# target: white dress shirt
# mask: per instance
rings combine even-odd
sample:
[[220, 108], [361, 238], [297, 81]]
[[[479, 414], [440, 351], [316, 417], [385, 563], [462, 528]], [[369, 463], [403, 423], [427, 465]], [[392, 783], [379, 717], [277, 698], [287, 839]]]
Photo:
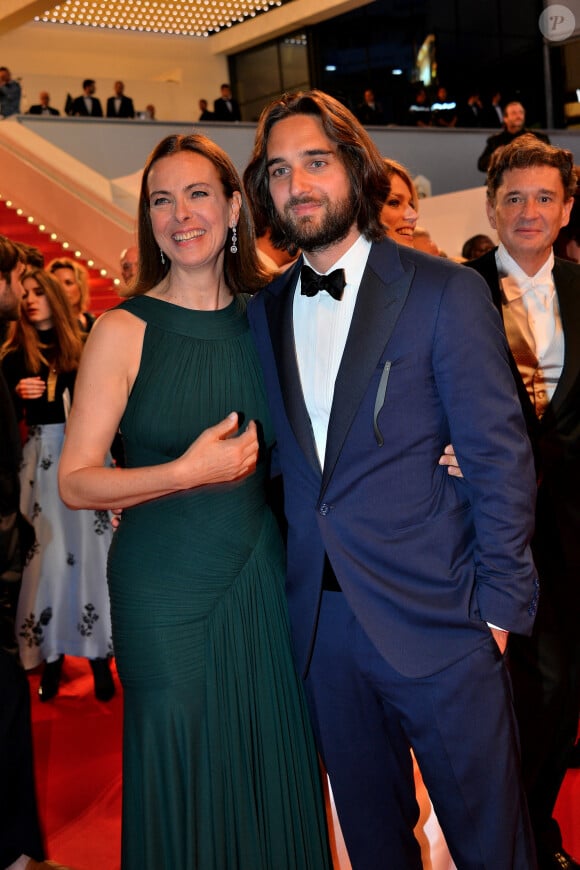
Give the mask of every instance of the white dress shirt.
[[[350, 248], [328, 271], [344, 268], [346, 283], [342, 299], [338, 302], [324, 290], [311, 297], [301, 295], [300, 277], [296, 287], [293, 306], [294, 336], [298, 367], [304, 398], [311, 422], [321, 467], [324, 463], [328, 425], [333, 399], [335, 383], [350, 327], [359, 287], [372, 244], [361, 235]], [[305, 255], [305, 262], [312, 268]]]

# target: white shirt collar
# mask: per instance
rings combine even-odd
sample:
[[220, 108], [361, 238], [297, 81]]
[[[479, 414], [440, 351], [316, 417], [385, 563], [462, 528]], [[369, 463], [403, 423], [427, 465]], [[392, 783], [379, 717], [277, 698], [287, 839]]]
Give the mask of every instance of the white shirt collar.
[[552, 296], [554, 292], [552, 273], [554, 265], [554, 255], [552, 250], [547, 259], [534, 276], [528, 276], [508, 252], [501, 242], [496, 252], [496, 264], [504, 293], [508, 303], [522, 297], [527, 291], [532, 290]]

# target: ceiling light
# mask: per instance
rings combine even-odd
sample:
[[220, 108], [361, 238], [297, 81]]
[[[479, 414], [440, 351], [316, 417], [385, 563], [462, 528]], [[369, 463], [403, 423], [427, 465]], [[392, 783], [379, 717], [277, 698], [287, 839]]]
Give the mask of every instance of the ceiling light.
[[[233, 3], [222, 0], [175, 0], [171, 3], [154, 0], [102, 0], [96, 3], [85, 0], [67, 0], [51, 7], [34, 20], [42, 22], [89, 26], [121, 30], [161, 33], [183, 36], [207, 36], [211, 34], [282, 5], [290, 0], [239, 0]], [[202, 24], [194, 22], [194, 18], [199, 21], [200, 13], [207, 13], [202, 16]]]

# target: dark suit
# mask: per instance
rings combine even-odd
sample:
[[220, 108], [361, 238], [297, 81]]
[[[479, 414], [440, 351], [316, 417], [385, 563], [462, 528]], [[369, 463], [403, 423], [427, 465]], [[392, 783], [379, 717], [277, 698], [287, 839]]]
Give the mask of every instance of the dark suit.
[[116, 111], [115, 100], [118, 98], [114, 97], [108, 98], [107, 103], [106, 116], [109, 118], [134, 118], [135, 114], [133, 102], [131, 98], [123, 95], [120, 99], [120, 106], [118, 111]]
[[87, 109], [84, 96], [79, 96], [73, 100], [71, 107], [70, 114], [73, 116], [81, 116], [85, 117], [89, 116], [94, 117], [103, 117], [103, 110], [99, 99], [95, 97], [91, 97], [92, 101], [92, 108], [90, 112]]
[[504, 128], [503, 113], [502, 107], [489, 102], [484, 105], [482, 116], [482, 126], [490, 128]]
[[56, 109], [50, 106], [45, 107], [40, 104], [30, 106], [27, 114], [37, 115], [48, 114], [54, 116], [59, 116], [60, 112]]
[[[462, 869], [507, 866], [496, 859], [514, 846], [500, 841], [519, 827], [521, 838], [509, 870], [535, 867], [525, 811], [519, 815], [519, 772], [514, 750], [515, 726], [504, 665], [486, 622], [525, 634], [531, 632], [538, 590], [529, 547], [535, 487], [531, 454], [509, 369], [502, 327], [482, 281], [466, 280], [459, 266], [386, 241], [371, 246], [334, 392], [323, 470], [320, 466], [295, 359], [292, 304], [299, 266], [292, 268], [250, 301], [249, 316], [261, 359], [278, 442], [288, 524], [288, 601], [297, 666], [303, 674], [318, 742], [330, 776], [353, 867], [404, 870], [422, 866], [411, 831], [417, 816], [408, 747], [412, 743], [455, 860]], [[464, 482], [451, 478], [438, 462], [443, 446], [452, 439], [465, 470]], [[478, 808], [481, 776], [494, 801], [506, 802], [493, 820]], [[354, 658], [368, 673], [362, 684], [351, 673]], [[330, 592], [334, 576], [342, 591]], [[489, 852], [479, 856], [475, 840]], [[457, 775], [465, 780], [456, 794]]]
[[[552, 853], [561, 847], [560, 833], [552, 815], [557, 796], [567, 768], [567, 759], [576, 738], [580, 695], [580, 629], [578, 621], [580, 610], [580, 266], [556, 258], [553, 273], [565, 340], [564, 368], [554, 395], [540, 421], [537, 417], [512, 355], [511, 366], [535, 456], [538, 481], [536, 527], [532, 545], [541, 585], [538, 615], [531, 638], [514, 637], [510, 640], [509, 653], [522, 745], [523, 768], [532, 820], [540, 848]], [[502, 298], [494, 250], [467, 265], [479, 272], [489, 284], [496, 307], [502, 312]]]
[[[241, 121], [241, 116], [239, 106], [236, 100], [232, 99], [228, 101], [221, 98], [219, 98], [214, 101], [214, 120], [219, 121]], [[230, 102], [231, 109], [227, 107]]]
[[386, 115], [381, 104], [377, 102], [372, 105], [365, 103], [359, 105], [356, 111], [356, 117], [362, 124], [367, 126], [372, 125], [382, 125], [386, 123]]

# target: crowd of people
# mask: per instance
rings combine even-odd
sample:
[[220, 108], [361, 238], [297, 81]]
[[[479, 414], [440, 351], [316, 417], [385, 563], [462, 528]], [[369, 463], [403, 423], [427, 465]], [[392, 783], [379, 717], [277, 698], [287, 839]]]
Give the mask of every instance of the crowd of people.
[[[94, 79], [87, 78], [82, 83], [82, 93], [75, 98], [68, 94], [64, 107], [64, 114], [70, 116], [102, 118], [102, 117], [131, 119], [136, 118], [155, 120], [155, 107], [151, 104], [147, 105], [143, 111], [136, 113], [132, 99], [124, 94], [124, 82], [119, 80], [114, 83], [112, 96], [107, 99], [105, 112], [100, 100], [96, 95], [97, 85]], [[10, 71], [7, 67], [0, 67], [0, 116], [5, 118], [21, 113], [22, 89], [19, 81], [12, 79]], [[27, 114], [60, 117], [61, 111], [50, 104], [50, 93], [46, 90], [41, 90], [38, 96], [38, 102], [30, 105]]]
[[[64, 114], [68, 116], [81, 117], [156, 120], [156, 107], [152, 104], [146, 105], [143, 111], [135, 111], [133, 99], [125, 94], [124, 81], [118, 80], [113, 84], [113, 95], [107, 98], [105, 109], [96, 94], [97, 84], [93, 78], [83, 80], [81, 94], [74, 98], [69, 94], [64, 105]], [[225, 82], [220, 89], [220, 96], [215, 99], [212, 112], [208, 107], [207, 99], [199, 99], [200, 116], [198, 120], [202, 122], [213, 121], [232, 122], [241, 120], [241, 112], [238, 102], [233, 98], [231, 86]], [[21, 113], [22, 91], [20, 82], [12, 79], [10, 70], [6, 67], [0, 67], [0, 117], [8, 117]], [[31, 104], [27, 111], [28, 114], [58, 117], [62, 113], [50, 104], [50, 93], [43, 89], [39, 94], [37, 103]]]
[[[461, 264], [444, 257], [419, 226], [419, 197], [407, 168], [381, 154], [363, 125], [342, 103], [317, 90], [278, 97], [262, 112], [250, 161], [241, 179], [227, 154], [205, 135], [171, 135], [155, 146], [142, 173], [137, 243], [120, 254], [125, 301], [93, 322], [79, 264], [66, 258], [41, 265], [18, 243], [0, 237], [0, 313], [10, 324], [0, 355], [2, 525], [0, 691], [19, 712], [18, 754], [1, 745], [0, 774], [26, 783], [19, 819], [5, 841], [0, 811], [0, 865], [8, 867], [25, 855], [30, 870], [43, 860], [33, 789], [25, 668], [45, 661], [40, 700], [54, 699], [65, 654], [90, 658], [98, 697], [111, 697], [109, 657], [114, 652], [124, 694], [122, 870], [332, 867], [318, 758], [327, 770], [353, 870], [420, 870], [412, 748], [458, 870], [572, 870], [580, 865], [567, 851], [552, 811], [575, 747], [580, 702], [579, 591], [576, 575], [580, 521], [578, 302], [578, 179], [571, 154], [526, 131], [492, 149], [486, 170], [488, 219], [499, 244], [481, 234], [465, 241]], [[121, 432], [124, 462], [112, 464], [109, 449]], [[220, 111], [236, 112], [230, 92], [222, 90]], [[81, 102], [89, 114], [96, 99], [89, 83]], [[381, 110], [372, 92], [364, 96], [368, 112]], [[111, 533], [110, 510], [122, 513], [117, 531]], [[283, 499], [270, 482], [282, 476]]]

